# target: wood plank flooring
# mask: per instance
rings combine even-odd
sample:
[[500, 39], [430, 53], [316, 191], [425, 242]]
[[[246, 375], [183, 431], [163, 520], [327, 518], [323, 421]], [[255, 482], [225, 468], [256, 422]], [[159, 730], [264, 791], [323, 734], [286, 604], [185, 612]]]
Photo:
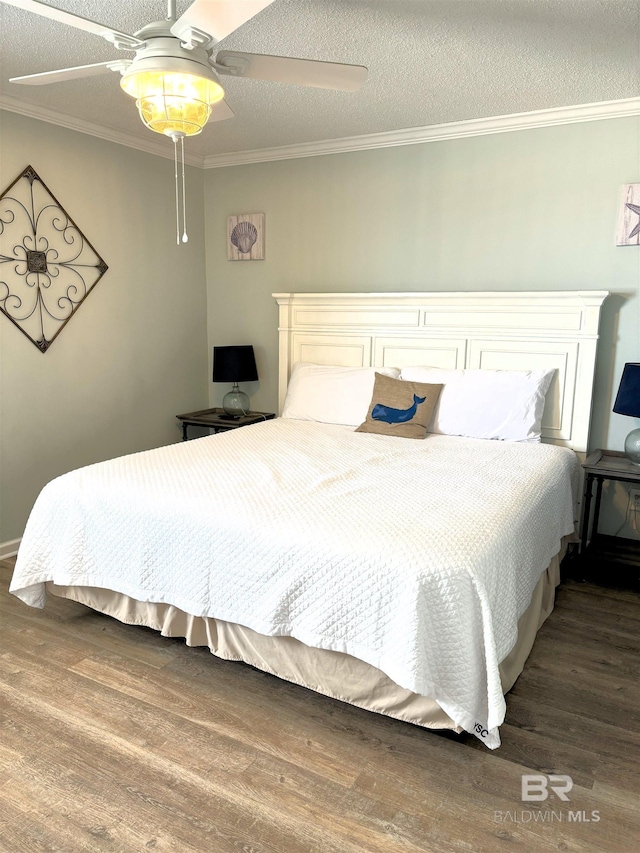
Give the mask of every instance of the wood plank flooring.
[[[188, 649], [181, 640], [163, 638], [148, 629], [126, 626], [79, 605], [50, 596], [44, 611], [30, 609], [7, 592], [14, 560], [0, 561], [0, 852], [5, 853], [126, 853], [151, 850], [161, 853], [369, 853], [548, 851], [632, 853], [640, 848], [640, 594], [569, 582], [559, 588], [556, 609], [541, 630], [526, 669], [507, 698], [508, 711], [500, 749], [491, 752], [471, 736], [433, 733], [339, 703], [240, 664], [220, 661], [204, 649]], [[566, 774], [574, 779], [569, 801], [521, 802], [521, 776], [525, 773]]]

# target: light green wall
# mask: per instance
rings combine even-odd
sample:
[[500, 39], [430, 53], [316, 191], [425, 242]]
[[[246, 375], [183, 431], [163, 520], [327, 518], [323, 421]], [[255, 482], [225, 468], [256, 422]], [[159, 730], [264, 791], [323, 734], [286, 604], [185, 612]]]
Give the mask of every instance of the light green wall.
[[[634, 118], [570, 125], [420, 145], [211, 170], [188, 169], [189, 245], [175, 247], [172, 162], [9, 113], [2, 113], [0, 124], [0, 183], [3, 189], [30, 162], [108, 262], [109, 271], [45, 355], [0, 315], [0, 543], [19, 537], [37, 492], [50, 478], [80, 465], [178, 440], [174, 414], [203, 406], [209, 392], [212, 405], [220, 401], [225, 390], [210, 383], [211, 347], [217, 344], [254, 343], [261, 381], [247, 386], [254, 408], [275, 411], [277, 395], [277, 314], [272, 291], [312, 291], [609, 289], [615, 294], [603, 306], [591, 446], [621, 447], [625, 434], [638, 422], [610, 413], [623, 363], [640, 359], [640, 249], [614, 247], [621, 184], [640, 181], [640, 119]], [[229, 263], [226, 258], [226, 218], [230, 213], [266, 213], [266, 261]], [[616, 512], [609, 512], [609, 526], [617, 525]]]
[[20, 537], [33, 502], [44, 484], [57, 475], [86, 464], [176, 441], [181, 437], [174, 415], [201, 407], [208, 396], [202, 170], [189, 168], [187, 195], [190, 242], [185, 246], [175, 246], [173, 162], [4, 111], [0, 116], [0, 189], [4, 189], [30, 163], [110, 266], [108, 271], [44, 355], [0, 314], [0, 543]]
[[[272, 291], [502, 290], [605, 289], [613, 293], [603, 308], [592, 426], [592, 447], [620, 448], [627, 432], [639, 422], [610, 413], [623, 363], [640, 360], [640, 247], [616, 247], [614, 239], [622, 184], [640, 181], [640, 119], [635, 117], [475, 137], [426, 144], [210, 170], [205, 179], [209, 346], [252, 342], [256, 349], [260, 381], [247, 385], [253, 408], [274, 411], [277, 398], [277, 314]], [[226, 219], [229, 214], [265, 212], [266, 216], [266, 260], [251, 262], [228, 262], [226, 256]], [[218, 404], [225, 389], [210, 384], [211, 404]]]

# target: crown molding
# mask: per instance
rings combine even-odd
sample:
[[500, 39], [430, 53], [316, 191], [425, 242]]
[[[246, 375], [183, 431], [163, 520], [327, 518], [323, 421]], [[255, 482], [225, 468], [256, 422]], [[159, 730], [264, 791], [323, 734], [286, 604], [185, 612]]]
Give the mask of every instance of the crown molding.
[[[122, 145], [151, 154], [173, 160], [174, 154], [173, 147], [168, 140], [156, 139], [157, 134], [149, 133], [148, 138], [142, 138], [101, 125], [58, 113], [54, 110], [40, 106], [36, 106], [0, 93], [0, 109], [16, 113], [78, 132], [87, 134], [98, 138], [102, 140]], [[185, 150], [185, 163], [202, 168], [204, 164], [204, 158], [200, 155], [194, 155]]]
[[[528, 112], [435, 125], [285, 146], [204, 156], [186, 152], [185, 162], [189, 165], [206, 169], [393, 147], [560, 125], [640, 115], [640, 97]], [[144, 138], [69, 116], [62, 115], [51, 109], [26, 103], [6, 95], [0, 95], [0, 108], [131, 148], [168, 159], [173, 159], [173, 148], [151, 134]]]
[[543, 110], [427, 126], [339, 139], [332, 139], [302, 144], [206, 156], [203, 161], [205, 169], [324, 155], [449, 140], [467, 137], [560, 125], [640, 115], [640, 97]]

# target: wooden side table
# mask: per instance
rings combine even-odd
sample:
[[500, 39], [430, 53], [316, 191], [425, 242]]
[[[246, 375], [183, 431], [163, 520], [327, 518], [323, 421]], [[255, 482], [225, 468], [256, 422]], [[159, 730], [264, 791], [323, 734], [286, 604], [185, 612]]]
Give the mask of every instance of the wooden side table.
[[[598, 525], [600, 510], [603, 484], [605, 480], [609, 480], [640, 484], [640, 468], [632, 463], [623, 452], [603, 450], [595, 450], [585, 461], [582, 466], [585, 472], [585, 488], [583, 506], [581, 548], [581, 555], [585, 553], [591, 528], [591, 539], [595, 540], [598, 535]], [[590, 515], [593, 487], [595, 481], [597, 484], [595, 504], [592, 524], [590, 524]]]
[[226, 431], [268, 420], [275, 418], [275, 413], [268, 413], [251, 411], [246, 415], [233, 418], [227, 415], [222, 408], [216, 407], [209, 409], [202, 410], [175, 416], [181, 421], [183, 435], [181, 440], [188, 441], [188, 427], [193, 426], [209, 428], [215, 433]]

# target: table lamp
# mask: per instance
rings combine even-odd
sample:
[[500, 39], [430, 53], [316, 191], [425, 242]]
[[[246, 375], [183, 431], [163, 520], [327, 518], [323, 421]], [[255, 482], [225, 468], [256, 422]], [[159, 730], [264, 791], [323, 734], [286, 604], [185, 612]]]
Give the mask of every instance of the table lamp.
[[230, 418], [237, 418], [249, 413], [249, 396], [238, 388], [238, 382], [256, 381], [258, 377], [253, 346], [222, 346], [213, 348], [213, 382], [229, 382], [233, 384], [232, 389], [224, 396], [222, 405], [225, 412]]
[[[614, 413], [640, 418], [640, 363], [625, 363], [617, 395], [613, 409]], [[636, 428], [630, 432], [626, 438], [624, 447], [626, 455], [633, 464], [640, 467], [640, 428]]]

